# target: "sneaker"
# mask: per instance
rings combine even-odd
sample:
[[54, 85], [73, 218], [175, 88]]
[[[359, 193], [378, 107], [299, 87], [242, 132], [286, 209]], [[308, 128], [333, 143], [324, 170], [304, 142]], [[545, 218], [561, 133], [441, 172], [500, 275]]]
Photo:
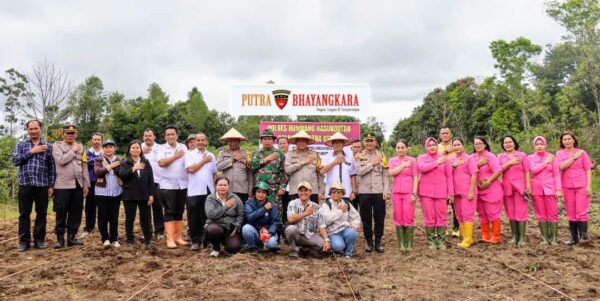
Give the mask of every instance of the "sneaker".
[[105, 248], [110, 246], [111, 244], [109, 240], [105, 240], [103, 243], [103, 247], [105, 247]]
[[295, 250], [293, 251], [291, 251], [288, 255], [289, 257], [298, 258], [299, 258], [299, 252]]
[[90, 236], [91, 234], [91, 232], [90, 232], [86, 230], [85, 232], [84, 230], [80, 237], [81, 238], [85, 238]]
[[116, 248], [120, 247], [120, 245], [118, 241], [116, 241], [112, 243], [112, 246]]
[[347, 259], [351, 259], [351, 256], [347, 255], [343, 258]]
[[217, 251], [213, 250], [209, 255], [211, 257], [218, 257], [219, 255], [219, 251]]
[[193, 251], [197, 251], [201, 248], [200, 247], [199, 243], [195, 242], [193, 244], [192, 242], [191, 249]]
[[452, 232], [452, 237], [454, 237], [459, 238], [460, 236], [460, 231], [458, 230], [456, 230]]
[[164, 240], [164, 234], [160, 233], [158, 233], [156, 234], [156, 238], [159, 242], [160, 241]]

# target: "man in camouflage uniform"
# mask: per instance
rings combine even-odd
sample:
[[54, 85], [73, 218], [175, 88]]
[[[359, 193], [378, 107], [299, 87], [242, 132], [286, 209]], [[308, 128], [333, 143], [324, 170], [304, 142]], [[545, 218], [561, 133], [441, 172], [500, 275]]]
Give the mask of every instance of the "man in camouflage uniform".
[[269, 192], [267, 200], [274, 203], [278, 206], [279, 212], [281, 212], [282, 208], [280, 198], [285, 192], [288, 181], [288, 177], [284, 170], [285, 158], [281, 150], [273, 147], [274, 142], [277, 137], [273, 133], [271, 129], [265, 129], [260, 135], [260, 140], [263, 147], [253, 154], [251, 162], [251, 169], [255, 172], [254, 183], [263, 182], [267, 183], [269, 187]]
[[[385, 201], [389, 196], [389, 189], [388, 164], [387, 159], [383, 153], [375, 148], [377, 144], [376, 138], [373, 133], [367, 133], [363, 139], [365, 146], [365, 150], [358, 153], [355, 157], [357, 172], [358, 194], [360, 213], [363, 225], [363, 230], [366, 241], [366, 251], [370, 253], [373, 249], [377, 252], [381, 253], [384, 251], [381, 245], [381, 240], [383, 235], [385, 214], [386, 215]], [[373, 221], [375, 226], [375, 243], [373, 248]]]

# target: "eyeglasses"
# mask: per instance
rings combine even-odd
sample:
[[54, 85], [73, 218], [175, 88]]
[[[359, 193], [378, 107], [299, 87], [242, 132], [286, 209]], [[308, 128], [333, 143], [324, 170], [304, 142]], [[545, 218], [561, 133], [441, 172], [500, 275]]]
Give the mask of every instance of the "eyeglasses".
[[64, 134], [69, 135], [75, 135], [75, 132], [67, 132]]
[[332, 189], [331, 194], [340, 194], [344, 192], [341, 190], [333, 190]]

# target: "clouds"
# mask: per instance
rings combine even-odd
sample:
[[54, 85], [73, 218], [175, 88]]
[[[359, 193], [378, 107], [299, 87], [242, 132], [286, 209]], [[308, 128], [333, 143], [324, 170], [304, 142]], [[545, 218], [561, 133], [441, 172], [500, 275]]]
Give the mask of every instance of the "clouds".
[[[227, 107], [229, 85], [236, 83], [254, 84], [273, 80], [279, 83], [367, 83], [371, 85], [375, 103], [373, 115], [383, 116], [389, 134], [399, 117], [406, 117], [429, 91], [464, 76], [488, 76], [494, 74], [493, 63], [488, 47], [491, 41], [501, 38], [510, 40], [523, 35], [542, 45], [558, 42], [563, 33], [560, 27], [545, 14], [542, 1], [321, 1], [304, 1], [235, 1], [213, 2], [187, 1], [106, 1], [99, 3], [80, 1], [23, 1], [3, 4], [0, 8], [0, 26], [5, 29], [0, 34], [4, 47], [0, 48], [0, 67], [29, 71], [31, 65], [46, 58], [64, 69], [78, 82], [93, 74], [101, 77], [107, 90], [119, 90], [129, 97], [144, 95], [149, 84], [156, 81], [175, 100], [183, 100], [193, 85], [202, 91], [211, 109]], [[398, 107], [399, 113], [388, 113], [390, 107]]]

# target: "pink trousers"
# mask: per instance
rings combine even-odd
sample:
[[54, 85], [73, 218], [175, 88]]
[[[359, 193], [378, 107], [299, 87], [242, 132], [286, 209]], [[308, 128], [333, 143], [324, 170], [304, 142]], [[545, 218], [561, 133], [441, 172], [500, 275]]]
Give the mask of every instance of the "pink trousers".
[[528, 221], [528, 203], [525, 199], [523, 194], [521, 194], [517, 191], [513, 190], [513, 194], [510, 196], [504, 196], [504, 203], [506, 214], [509, 220], [518, 221]]
[[410, 201], [411, 194], [392, 193], [393, 217], [393, 221], [396, 226], [414, 226], [414, 222], [415, 204]]
[[455, 214], [457, 219], [460, 223], [469, 222], [474, 222], [474, 213], [476, 209], [477, 203], [477, 196], [474, 197], [474, 199], [469, 201], [467, 196], [456, 195], [454, 199], [454, 206]]
[[477, 206], [478, 218], [480, 223], [487, 223], [501, 219], [501, 215], [502, 205], [501, 195], [486, 194], [482, 195], [480, 194], [477, 198]]
[[447, 202], [446, 198], [433, 198], [422, 196], [420, 196], [423, 214], [423, 222], [425, 227], [447, 227], [447, 215], [448, 214], [447, 207]]
[[537, 220], [541, 222], [558, 222], [557, 198], [553, 195], [533, 195], [534, 209], [535, 215]]
[[563, 194], [565, 206], [565, 209], [567, 213], [567, 217], [569, 221], [588, 221], [588, 213], [590, 205], [590, 197], [586, 193], [586, 187], [574, 188], [563, 188]]

